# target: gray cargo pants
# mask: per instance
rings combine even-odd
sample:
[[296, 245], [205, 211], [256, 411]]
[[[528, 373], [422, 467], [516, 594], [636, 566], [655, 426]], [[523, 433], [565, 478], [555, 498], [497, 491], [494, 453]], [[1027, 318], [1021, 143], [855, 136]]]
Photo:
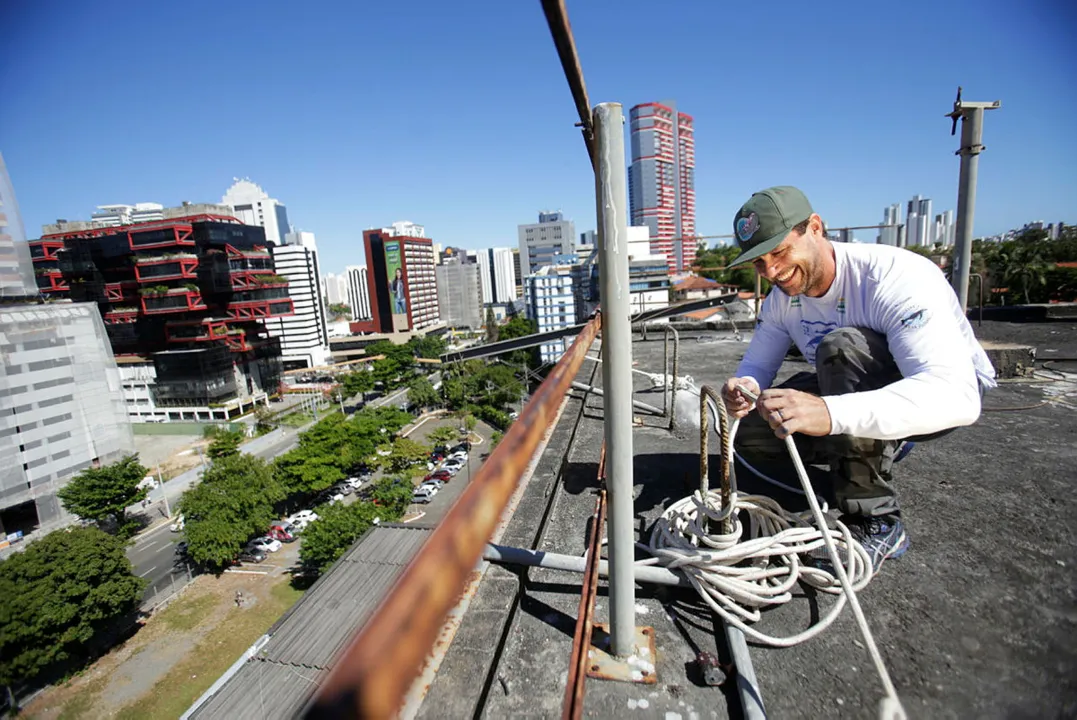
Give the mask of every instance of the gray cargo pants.
[[[827, 465], [838, 508], [845, 514], [864, 516], [900, 514], [896, 493], [892, 484], [892, 464], [901, 440], [881, 440], [843, 435], [817, 437], [795, 434], [795, 441], [805, 465]], [[832, 331], [823, 338], [816, 352], [816, 372], [801, 372], [776, 387], [798, 390], [824, 396], [880, 389], [902, 378], [889, 350], [885, 336], [867, 328], [847, 327]], [[799, 487], [783, 440], [778, 439], [766, 421], [754, 410], [740, 422], [736, 438], [736, 448], [746, 461], [761, 471]], [[913, 438], [918, 441], [933, 439], [951, 431], [945, 430], [928, 436]]]

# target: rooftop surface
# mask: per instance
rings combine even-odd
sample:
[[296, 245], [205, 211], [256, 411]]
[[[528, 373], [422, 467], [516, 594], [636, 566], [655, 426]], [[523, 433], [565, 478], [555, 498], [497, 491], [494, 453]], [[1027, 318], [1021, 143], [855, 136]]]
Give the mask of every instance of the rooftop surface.
[[[909, 717], [1073, 717], [1077, 709], [1077, 517], [1073, 491], [1077, 452], [1077, 424], [1073, 420], [1077, 386], [1077, 363], [1050, 364], [1036, 379], [1005, 383], [987, 395], [979, 422], [918, 447], [894, 469], [913, 548], [902, 560], [887, 563], [859, 598]], [[561, 571], [488, 566], [418, 711], [418, 717], [560, 717], [582, 576]], [[654, 626], [657, 645], [657, 684], [644, 685], [587, 679], [584, 711], [587, 717], [739, 717], [736, 692], [702, 685], [692, 662], [700, 649], [727, 659], [718, 622], [693, 590], [637, 586], [637, 624]], [[588, 518], [594, 512], [597, 468], [602, 440], [602, 398], [573, 391], [499, 543], [579, 556], [584, 553]], [[875, 717], [883, 692], [848, 609], [822, 636], [791, 648], [774, 649], [751, 644], [751, 655], [768, 715], [776, 718]], [[699, 467], [699, 433], [690, 426], [671, 434], [660, 419], [640, 412], [643, 424], [633, 431], [636, 535], [643, 538], [664, 507], [691, 492]], [[727, 331], [681, 332], [680, 373], [715, 386], [731, 375], [746, 346]], [[976, 328], [979, 338], [1034, 345], [1040, 359], [1077, 356], [1077, 327], [1072, 323], [1015, 324], [987, 322]], [[791, 604], [766, 612], [759, 628], [773, 634], [790, 634], [807, 626], [813, 608], [802, 593]], [[653, 331], [646, 342], [634, 336], [633, 357], [638, 369], [661, 373], [663, 342]], [[662, 396], [644, 376], [635, 375], [636, 399], [661, 407]], [[595, 622], [608, 621], [607, 585], [602, 581], [596, 602]], [[601, 385], [601, 371], [586, 361], [576, 380]], [[779, 379], [808, 367], [788, 360]], [[776, 496], [789, 509], [801, 509], [793, 498]], [[741, 491], [764, 491], [740, 477]]]

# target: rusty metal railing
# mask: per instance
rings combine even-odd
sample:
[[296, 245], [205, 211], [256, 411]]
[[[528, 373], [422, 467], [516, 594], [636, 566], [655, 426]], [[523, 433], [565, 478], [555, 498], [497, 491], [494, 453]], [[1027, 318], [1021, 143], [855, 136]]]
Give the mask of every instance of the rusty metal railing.
[[365, 718], [393, 718], [432, 648], [450, 610], [456, 604], [521, 477], [556, 415], [569, 387], [599, 331], [602, 315], [594, 316], [526, 404], [518, 418], [414, 558], [390, 592], [338, 660], [335, 667], [305, 713], [310, 718], [360, 717]]

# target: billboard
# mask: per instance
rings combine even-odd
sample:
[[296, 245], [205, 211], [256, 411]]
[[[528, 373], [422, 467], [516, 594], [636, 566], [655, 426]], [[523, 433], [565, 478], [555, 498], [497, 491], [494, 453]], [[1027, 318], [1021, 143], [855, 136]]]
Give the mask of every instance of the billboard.
[[384, 253], [386, 273], [389, 287], [393, 330], [397, 332], [407, 331], [409, 327], [408, 318], [406, 277], [402, 253], [402, 243], [397, 240], [386, 240], [384, 244]]

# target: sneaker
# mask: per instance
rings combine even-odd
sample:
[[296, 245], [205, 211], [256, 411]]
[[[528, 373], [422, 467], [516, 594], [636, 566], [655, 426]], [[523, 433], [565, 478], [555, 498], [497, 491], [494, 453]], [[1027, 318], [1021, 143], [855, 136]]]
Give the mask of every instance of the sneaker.
[[[873, 575], [878, 572], [885, 560], [900, 558], [909, 548], [910, 542], [900, 517], [896, 516], [864, 517], [860, 516], [842, 515], [841, 520], [849, 529], [854, 541], [859, 542], [867, 552], [871, 562]], [[812, 557], [814, 566], [835, 575], [828, 555]]]
[[892, 462], [896, 464], [902, 460], [912, 451], [916, 444], [914, 441], [903, 441], [899, 446]]

